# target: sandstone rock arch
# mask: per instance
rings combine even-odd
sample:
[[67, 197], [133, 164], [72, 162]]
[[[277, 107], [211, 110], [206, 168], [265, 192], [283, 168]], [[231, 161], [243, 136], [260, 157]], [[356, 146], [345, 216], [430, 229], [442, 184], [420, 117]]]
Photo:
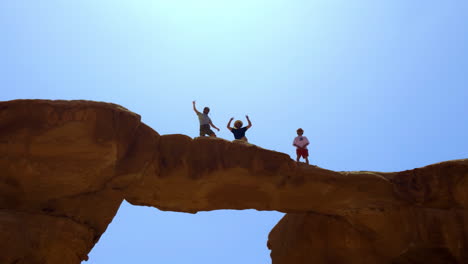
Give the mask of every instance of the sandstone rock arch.
[[407, 171], [390, 173], [372, 172], [337, 172], [315, 167], [298, 165], [285, 154], [264, 149], [253, 145], [234, 143], [220, 139], [192, 138], [182, 135], [161, 135], [141, 122], [139, 116], [118, 105], [98, 102], [80, 101], [17, 100], [0, 103], [0, 246], [6, 254], [0, 254], [0, 263], [81, 263], [110, 223], [123, 199], [135, 205], [148, 205], [164, 210], [191, 212], [224, 209], [242, 209], [275, 210], [288, 213], [270, 233], [268, 244], [274, 264], [297, 263], [468, 263], [467, 247], [468, 160], [449, 161]]

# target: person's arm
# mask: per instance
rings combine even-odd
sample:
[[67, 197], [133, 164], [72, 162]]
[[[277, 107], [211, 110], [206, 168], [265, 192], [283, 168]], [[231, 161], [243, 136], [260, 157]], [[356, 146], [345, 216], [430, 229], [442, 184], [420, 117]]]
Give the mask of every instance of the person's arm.
[[296, 143], [296, 137], [293, 142], [293, 146], [294, 146], [300, 149], [303, 149], [305, 147], [302, 147], [297, 144]]
[[196, 102], [194, 101], [192, 102], [193, 106], [193, 109], [196, 113], [198, 116], [200, 113], [196, 108], [196, 104], [195, 106]]
[[302, 148], [305, 149], [306, 149], [306, 148], [309, 144], [309, 142], [307, 138], [305, 136], [306, 144], [304, 144]]
[[231, 123], [234, 118], [232, 118], [234, 117], [230, 118], [229, 123], [228, 121], [227, 127], [231, 132], [232, 130]]
[[296, 143], [296, 139], [294, 139], [293, 142], [293, 146], [298, 147], [299, 147]]
[[221, 130], [218, 128], [210, 121], [210, 123], [209, 123], [211, 126], [219, 131]]
[[252, 126], [252, 124], [247, 114], [246, 117], [246, 118], [248, 122], [248, 126], [245, 128], [248, 129]]

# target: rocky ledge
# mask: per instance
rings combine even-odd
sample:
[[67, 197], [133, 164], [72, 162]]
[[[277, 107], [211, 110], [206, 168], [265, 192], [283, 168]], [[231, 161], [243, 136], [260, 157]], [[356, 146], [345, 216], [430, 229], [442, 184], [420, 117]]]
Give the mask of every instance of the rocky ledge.
[[271, 232], [268, 239], [273, 264], [331, 263], [364, 264], [386, 263], [403, 264], [468, 263], [468, 159], [443, 162], [412, 170], [389, 173], [364, 171], [354, 172], [337, 172], [311, 166], [296, 164], [288, 155], [251, 145], [210, 138], [192, 138], [182, 135], [161, 135], [140, 121], [140, 116], [118, 105], [100, 102], [80, 101], [14, 100], [0, 103], [0, 249], [0, 263], [10, 264], [16, 263], [77, 264], [87, 259], [87, 255], [106, 229], [124, 199], [135, 205], [153, 206], [162, 210], [194, 213], [200, 211], [223, 209], [243, 209], [274, 210], [287, 213]]

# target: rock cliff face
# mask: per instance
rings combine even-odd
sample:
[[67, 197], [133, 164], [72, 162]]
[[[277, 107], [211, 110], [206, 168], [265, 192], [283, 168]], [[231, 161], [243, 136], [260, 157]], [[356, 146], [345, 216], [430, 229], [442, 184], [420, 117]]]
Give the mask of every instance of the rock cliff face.
[[242, 209], [275, 210], [288, 213], [269, 234], [268, 242], [273, 264], [304, 263], [468, 263], [468, 160], [449, 161], [414, 170], [391, 173], [369, 172], [336, 172], [306, 165], [298, 165], [285, 154], [267, 150], [248, 144], [234, 143], [221, 139], [199, 138], [193, 139], [183, 135], [160, 135], [140, 121], [139, 116], [118, 105], [85, 101], [16, 100], [0, 103], [0, 249], [0, 263], [81, 263], [109, 225], [123, 199], [135, 205], [146, 205], [169, 211], [192, 212], [221, 209]]

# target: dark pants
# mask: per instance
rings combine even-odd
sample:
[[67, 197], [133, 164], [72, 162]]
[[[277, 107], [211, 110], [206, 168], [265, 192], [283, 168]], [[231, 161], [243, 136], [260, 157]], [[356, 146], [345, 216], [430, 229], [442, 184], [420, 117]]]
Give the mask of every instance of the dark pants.
[[208, 124], [204, 124], [206, 125], [200, 125], [200, 136], [210, 135], [209, 136], [216, 134], [210, 129], [210, 125]]

